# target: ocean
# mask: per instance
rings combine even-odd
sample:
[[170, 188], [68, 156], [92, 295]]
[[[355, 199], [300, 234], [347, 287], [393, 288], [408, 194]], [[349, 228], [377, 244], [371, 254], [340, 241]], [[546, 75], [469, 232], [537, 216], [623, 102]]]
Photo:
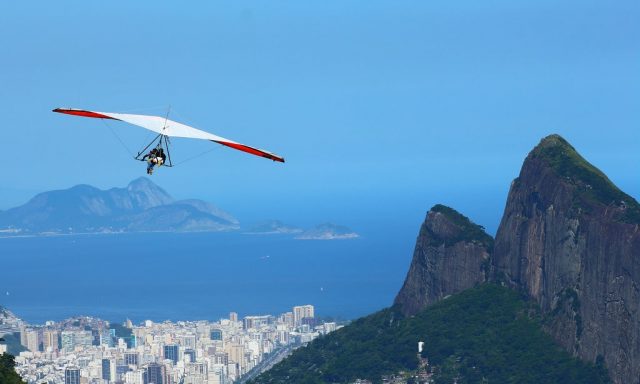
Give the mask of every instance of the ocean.
[[311, 304], [315, 306], [317, 315], [345, 319], [353, 319], [389, 306], [401, 286], [409, 266], [416, 233], [382, 231], [362, 234], [361, 238], [350, 240], [297, 240], [285, 235], [252, 235], [237, 233], [149, 233], [9, 238], [0, 238], [0, 303], [29, 323], [41, 324], [48, 320], [60, 320], [77, 315], [98, 317], [120, 323], [127, 318], [135, 321], [219, 320], [233, 310], [241, 316], [271, 314], [276, 315], [288, 311], [295, 305]]

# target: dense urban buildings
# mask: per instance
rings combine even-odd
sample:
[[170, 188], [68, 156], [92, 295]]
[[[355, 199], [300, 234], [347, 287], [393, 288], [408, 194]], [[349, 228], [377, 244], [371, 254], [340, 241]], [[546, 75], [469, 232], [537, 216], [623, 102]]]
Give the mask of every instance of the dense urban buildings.
[[21, 343], [30, 350], [16, 356], [16, 370], [29, 384], [107, 384], [112, 383], [135, 384], [229, 384], [238, 382], [248, 374], [269, 366], [288, 354], [295, 348], [337, 328], [336, 324], [331, 322], [316, 324], [313, 305], [295, 306], [292, 311], [276, 316], [271, 315], [238, 317], [237, 313], [231, 312], [229, 318], [217, 322], [201, 321], [185, 321], [156, 323], [148, 320], [137, 326], [126, 320], [123, 326], [110, 324], [103, 320], [86, 317], [73, 318], [59, 323], [49, 322], [43, 326], [29, 326], [22, 324], [20, 330]]

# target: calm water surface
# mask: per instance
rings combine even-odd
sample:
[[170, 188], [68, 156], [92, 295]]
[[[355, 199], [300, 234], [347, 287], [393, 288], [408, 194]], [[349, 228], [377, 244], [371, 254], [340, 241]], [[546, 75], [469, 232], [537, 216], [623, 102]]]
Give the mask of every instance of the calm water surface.
[[158, 233], [107, 235], [87, 235], [29, 238], [0, 238], [0, 303], [30, 323], [42, 323], [47, 320], [59, 320], [76, 315], [89, 315], [119, 322], [128, 317], [137, 322], [147, 319], [158, 321], [169, 319], [174, 320], [219, 319], [234, 310], [242, 316], [253, 314], [278, 314], [289, 310], [294, 305], [313, 304], [320, 316], [334, 316], [350, 319], [364, 315], [390, 305], [401, 285], [409, 265], [415, 235], [395, 236], [387, 231], [380, 233], [373, 231], [356, 240], [304, 241], [278, 235], [248, 235], [236, 233]]

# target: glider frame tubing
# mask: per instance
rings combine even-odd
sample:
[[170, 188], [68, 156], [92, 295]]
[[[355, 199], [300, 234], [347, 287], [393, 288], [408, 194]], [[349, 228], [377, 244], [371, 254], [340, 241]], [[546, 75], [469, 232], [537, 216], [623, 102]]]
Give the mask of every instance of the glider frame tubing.
[[133, 159], [140, 161], [146, 161], [143, 159], [148, 149], [157, 142], [155, 148], [163, 148], [166, 150], [167, 160], [162, 166], [173, 167], [173, 162], [172, 164], [169, 148], [170, 141], [168, 136], [161, 133], [156, 136], [149, 144], [140, 151], [138, 153]]

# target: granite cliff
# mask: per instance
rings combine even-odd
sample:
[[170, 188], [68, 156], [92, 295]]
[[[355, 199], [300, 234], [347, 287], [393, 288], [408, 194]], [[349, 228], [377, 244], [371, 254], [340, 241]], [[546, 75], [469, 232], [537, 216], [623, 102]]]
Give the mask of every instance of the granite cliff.
[[425, 221], [422, 225], [418, 236], [410, 268], [402, 288], [395, 299], [395, 303], [404, 315], [413, 315], [419, 312], [427, 306], [449, 295], [465, 290], [488, 280], [490, 252], [493, 246], [493, 239], [485, 232], [483, 228], [451, 208], [441, 205], [435, 205], [427, 214]]
[[501, 223], [498, 230], [492, 260], [496, 278], [522, 290], [538, 303], [547, 317], [547, 329], [557, 342], [574, 355], [592, 362], [602, 358], [615, 383], [639, 383], [640, 378], [640, 207], [636, 200], [621, 191], [600, 171], [581, 157], [571, 145], [557, 134], [542, 140], [526, 158], [518, 178], [512, 183]]
[[[358, 377], [380, 382], [382, 375], [416, 369], [411, 344], [417, 340], [426, 340], [425, 354], [436, 367], [436, 382], [465, 382], [640, 383], [640, 205], [633, 198], [619, 190], [604, 174], [584, 159], [560, 136], [552, 135], [542, 140], [527, 156], [519, 176], [511, 185], [504, 213], [495, 241], [484, 229], [453, 209], [442, 205], [431, 207], [420, 230], [409, 271], [392, 307], [361, 319], [296, 351], [287, 359], [256, 379], [255, 383], [319, 382], [355, 382]], [[448, 362], [459, 368], [447, 377]], [[580, 359], [580, 369], [568, 368]], [[508, 295], [517, 300], [505, 300]]]
[[[543, 139], [526, 157], [519, 176], [512, 183], [494, 244], [482, 229], [451, 209], [437, 205], [430, 210], [420, 231], [411, 265], [404, 284], [395, 301], [405, 315], [411, 315], [447, 296], [474, 286], [483, 281], [499, 282], [521, 291], [538, 304], [544, 317], [545, 330], [571, 354], [589, 362], [604, 362], [614, 383], [640, 383], [640, 206], [636, 200], [618, 189], [602, 172], [582, 158], [568, 142], [558, 135], [551, 135]], [[460, 236], [470, 228], [475, 228], [474, 236]]]

